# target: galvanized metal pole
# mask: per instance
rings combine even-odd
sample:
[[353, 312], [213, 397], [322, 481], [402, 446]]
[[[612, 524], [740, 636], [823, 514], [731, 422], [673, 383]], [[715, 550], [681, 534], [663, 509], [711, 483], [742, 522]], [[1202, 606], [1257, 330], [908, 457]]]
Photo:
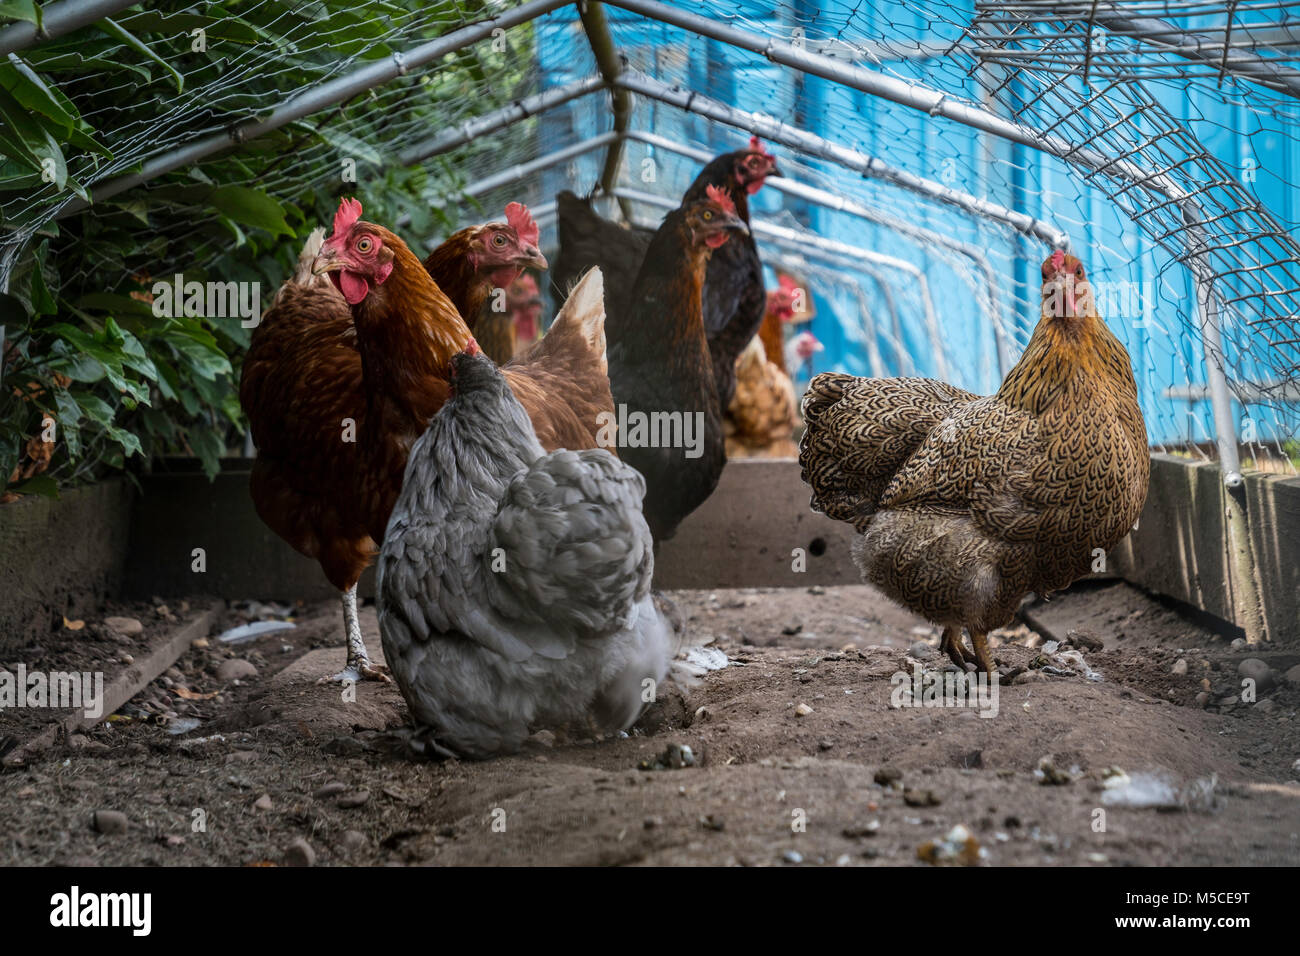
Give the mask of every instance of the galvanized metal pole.
[[671, 85], [629, 69], [618, 79], [617, 84], [634, 92], [745, 131], [804, 153], [822, 158], [854, 171], [867, 178], [883, 181], [939, 202], [954, 206], [974, 215], [1001, 222], [1018, 232], [1039, 240], [1054, 248], [1069, 249], [1068, 235], [1046, 223], [1000, 205], [889, 166], [874, 157], [788, 125], [770, 117], [736, 108], [685, 89]]
[[599, 75], [592, 75], [566, 84], [548, 89], [521, 99], [498, 109], [475, 117], [458, 126], [450, 127], [399, 154], [399, 163], [410, 166], [459, 147], [477, 138], [497, 131], [529, 117], [549, 110], [607, 87], [606, 83]]
[[[613, 114], [613, 131], [620, 134], [628, 128], [632, 113], [632, 102], [630, 94], [626, 90], [613, 85], [624, 69], [624, 64], [615, 47], [602, 4], [593, 0], [579, 0], [577, 5], [582, 24], [595, 58], [600, 75], [610, 85]], [[609, 195], [617, 185], [622, 159], [623, 141], [619, 139], [611, 143], [606, 154], [600, 179], [601, 189]], [[622, 207], [624, 218], [630, 215], [630, 208]]]
[[515, 165], [462, 187], [462, 193], [469, 196], [475, 196], [520, 180], [528, 176], [614, 143], [619, 138], [619, 134], [611, 131], [547, 154], [526, 163]]
[[[458, 29], [406, 52], [399, 52], [291, 97], [262, 120], [250, 120], [223, 131], [214, 133], [147, 161], [139, 172], [112, 179], [94, 188], [92, 194], [95, 200], [106, 199], [175, 169], [194, 163], [357, 95], [491, 36], [495, 29], [506, 29], [535, 18], [567, 4], [571, 0], [530, 0], [495, 17]], [[56, 215], [60, 218], [81, 211], [90, 204], [75, 198]]]
[[[810, 275], [820, 275], [832, 284], [851, 285], [859, 294], [866, 296], [860, 284], [848, 283], [843, 276], [820, 266], [813, 265], [810, 260], [862, 273], [877, 284], [890, 318], [889, 328], [882, 336], [889, 342], [898, 361], [897, 374], [908, 375], [916, 373], [916, 367], [903, 343], [901, 322], [891, 283], [878, 268], [861, 260], [843, 256], [779, 239], [767, 239], [790, 254], [786, 260], [800, 265], [800, 269]], [[889, 373], [877, 346], [875, 350], [880, 371], [872, 362], [873, 376], [882, 377]]]
[[1219, 305], [1211, 277], [1201, 268], [1194, 269], [1197, 305], [1202, 333], [1202, 343], [1220, 463], [1224, 484], [1234, 488], [1242, 484], [1235, 422], [1233, 418], [1231, 399], [1225, 368], [1225, 357], [1223, 351]]
[[869, 365], [872, 371], [872, 376], [878, 378], [885, 378], [885, 368], [879, 348], [878, 335], [873, 313], [864, 291], [859, 286], [855, 290], [858, 305], [867, 339], [867, 348]]
[[136, 4], [140, 0], [65, 0], [46, 5], [42, 8], [42, 25], [40, 30], [33, 24], [25, 21], [12, 24], [0, 31], [0, 57], [25, 49], [38, 42], [55, 38], [115, 14]]
[[[1184, 59], [1220, 66], [1224, 62], [1225, 44], [1211, 37], [1185, 31], [1161, 19], [1128, 15], [1121, 3], [1105, 2], [1096, 5], [1094, 19], [1112, 32], [1144, 40]], [[1231, 61], [1226, 67], [1228, 72], [1295, 97], [1300, 97], [1300, 78], [1294, 70], [1280, 69], [1278, 64], [1258, 56], [1252, 56], [1239, 47], [1233, 47]]]

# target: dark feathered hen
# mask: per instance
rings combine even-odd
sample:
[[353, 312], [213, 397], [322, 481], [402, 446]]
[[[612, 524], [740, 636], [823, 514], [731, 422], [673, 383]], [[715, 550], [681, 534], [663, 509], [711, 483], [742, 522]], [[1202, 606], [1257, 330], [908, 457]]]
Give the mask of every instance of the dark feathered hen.
[[[735, 389], [735, 362], [757, 332], [764, 316], [766, 299], [761, 264], [754, 238], [748, 234], [736, 237], [714, 253], [707, 270], [702, 303], [704, 325], [717, 394], [723, 411], [729, 406]], [[607, 315], [613, 318], [625, 314], [630, 305], [631, 291], [650, 244], [650, 232], [625, 228], [596, 215], [588, 200], [581, 200], [569, 191], [557, 195], [559, 253], [551, 278], [561, 293], [586, 269], [597, 265], [605, 275]], [[737, 215], [748, 227], [750, 220], [748, 197], [760, 189], [768, 176], [780, 175], [774, 156], [766, 152], [757, 138], [752, 138], [748, 149], [720, 155], [707, 164], [683, 196], [682, 206], [705, 199], [710, 187], [723, 189], [731, 200]]]
[[[378, 562], [377, 610], [385, 655], [425, 741], [436, 751], [478, 758], [514, 751], [538, 728], [577, 725], [615, 732], [629, 727], [643, 708], [644, 681], [662, 682], [672, 653], [671, 631], [649, 596], [653, 564], [652, 540], [640, 511], [644, 484], [639, 474], [602, 450], [545, 452], [533, 433], [532, 423], [498, 368], [472, 347], [453, 360], [453, 394], [411, 451], [402, 493], [392, 514]], [[565, 309], [600, 309], [600, 275], [596, 270], [577, 287]]]
[[[631, 426], [618, 434], [620, 456], [644, 475], [647, 485], [645, 516], [657, 543], [672, 536], [680, 522], [712, 494], [726, 460], [721, 418], [703, 325], [702, 308], [704, 275], [710, 255], [747, 230], [724, 192], [715, 189], [706, 200], [689, 204], [671, 212], [656, 233], [633, 288], [629, 311], [607, 317], [608, 364], [610, 383], [616, 408]], [[656, 424], [669, 423], [678, 428], [672, 435], [650, 434]]]
[[[814, 509], [853, 524], [861, 533], [853, 553], [864, 578], [901, 603], [945, 628], [941, 647], [959, 664], [972, 660], [991, 672], [986, 632], [1009, 623], [1025, 593], [1057, 591], [1088, 572], [1094, 560], [1121, 540], [1139, 516], [1146, 496], [1150, 463], [1145, 429], [1128, 354], [1096, 312], [1081, 262], [1058, 251], [1043, 264], [1043, 315], [1024, 353], [994, 396], [980, 397], [940, 382], [921, 379], [862, 379], [827, 373], [813, 379], [802, 405], [807, 428], [800, 445], [800, 460]], [[962, 627], [969, 629], [976, 654], [967, 653], [960, 640]]]

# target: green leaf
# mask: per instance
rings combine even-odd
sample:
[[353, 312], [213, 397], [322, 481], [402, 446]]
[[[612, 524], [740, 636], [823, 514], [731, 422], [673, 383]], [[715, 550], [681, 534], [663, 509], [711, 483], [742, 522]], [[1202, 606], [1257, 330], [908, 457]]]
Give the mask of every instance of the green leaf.
[[46, 287], [41, 266], [38, 261], [31, 272], [31, 300], [34, 315], [54, 315], [57, 311], [57, 305]]
[[30, 165], [40, 172], [45, 171], [45, 160], [54, 159], [55, 184], [58, 189], [63, 189], [66, 182], [66, 166], [62, 152], [54, 138], [8, 90], [0, 88], [0, 124], [8, 126], [13, 135], [0, 137], [0, 153]]
[[152, 76], [148, 69], [139, 65], [107, 57], [93, 56], [75, 52], [62, 52], [39, 49], [27, 52], [27, 60], [43, 73], [70, 72], [81, 74], [95, 71], [115, 73], [125, 71], [135, 75], [144, 83], [151, 82]]
[[165, 60], [154, 52], [145, 44], [110, 18], [105, 18], [95, 23], [95, 27], [107, 35], [124, 43], [161, 66], [171, 74], [178, 93], [183, 92], [184, 80], [180, 73], [176, 70]]
[[31, 23], [37, 26], [39, 30], [42, 26], [41, 10], [34, 0], [0, 0], [0, 17], [9, 18]]
[[215, 339], [209, 334], [199, 329], [170, 329], [163, 334], [163, 338], [172, 345], [189, 366], [203, 379], [213, 380], [219, 375], [231, 373], [231, 367], [228, 359], [217, 345]]
[[139, 437], [132, 432], [114, 425], [106, 428], [105, 430], [109, 437], [120, 444], [128, 456], [142, 454], [143, 450]]
[[18, 57], [14, 56], [7, 61], [0, 61], [0, 85], [10, 92], [20, 104], [56, 122], [66, 134], [71, 131], [78, 119], [67, 112], [51, 90], [31, 68]]
[[111, 425], [115, 414], [113, 408], [99, 397], [87, 392], [76, 392], [72, 394], [81, 409], [89, 419], [103, 426]]
[[126, 13], [118, 19], [124, 28], [137, 32], [170, 35], [181, 33], [189, 34], [196, 28], [204, 29], [208, 40], [221, 39], [250, 44], [259, 43], [263, 38], [257, 29], [238, 17], [224, 13], [218, 18], [190, 12], [166, 12], [146, 10]]
[[344, 158], [350, 158], [363, 161], [378, 166], [385, 166], [385, 158], [379, 150], [359, 138], [352, 136], [326, 124], [315, 130], [318, 136], [340, 152]]
[[48, 475], [43, 474], [31, 477], [17, 484], [7, 486], [7, 491], [23, 494], [33, 494], [58, 499], [59, 495], [57, 481]]
[[187, 431], [187, 439], [191, 448], [200, 461], [206, 475], [212, 480], [220, 472], [220, 459], [225, 450], [223, 440], [215, 428], [201, 426]]
[[222, 186], [212, 191], [208, 200], [216, 210], [245, 225], [263, 229], [274, 235], [294, 236], [285, 219], [283, 210], [278, 202], [259, 190], [238, 186]]

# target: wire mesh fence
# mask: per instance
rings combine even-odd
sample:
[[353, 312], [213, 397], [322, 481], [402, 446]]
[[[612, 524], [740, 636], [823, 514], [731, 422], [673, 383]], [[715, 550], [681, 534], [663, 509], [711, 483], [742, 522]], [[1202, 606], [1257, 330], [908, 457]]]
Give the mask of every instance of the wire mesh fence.
[[[0, 183], [0, 288], [29, 289], [34, 251], [48, 241], [61, 301], [75, 304], [102, 292], [126, 294], [172, 273], [262, 281], [267, 300], [296, 253], [294, 237], [325, 221], [335, 196], [358, 194], [373, 217], [425, 245], [516, 200], [536, 209], [546, 244], [555, 241], [549, 204], [560, 189], [600, 193], [607, 214], [651, 225], [677, 200], [707, 157], [763, 135], [786, 173], [752, 198], [756, 231], [765, 262], [805, 281], [817, 305], [813, 329], [826, 346], [813, 367], [879, 375], [926, 374], [988, 393], [1021, 351], [1038, 317], [1038, 265], [1054, 246], [1067, 245], [1087, 264], [1103, 314], [1131, 353], [1152, 445], [1277, 470], [1294, 471], [1300, 455], [1300, 190], [1300, 32], [1288, 2], [850, 2], [846, 0], [679, 4], [618, 0], [604, 5], [613, 66], [582, 21], [592, 10], [566, 3], [230, 2], [195, 7], [106, 5], [123, 35], [88, 26], [11, 50], [20, 24], [0, 30], [0, 47], [65, 95], [99, 148], [71, 139], [51, 180], [12, 169]], [[248, 335], [236, 319], [203, 317], [217, 344], [236, 358]], [[246, 189], [273, 199], [279, 218], [248, 214]], [[220, 403], [234, 372], [224, 372], [200, 404]], [[122, 245], [123, 229], [146, 230], [148, 241]], [[212, 428], [230, 419], [199, 415]]]

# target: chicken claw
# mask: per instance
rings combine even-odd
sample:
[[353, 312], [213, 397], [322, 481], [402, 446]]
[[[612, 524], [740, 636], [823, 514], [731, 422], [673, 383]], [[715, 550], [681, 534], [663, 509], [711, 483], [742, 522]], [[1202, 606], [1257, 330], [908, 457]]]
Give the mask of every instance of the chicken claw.
[[939, 648], [942, 653], [946, 653], [953, 662], [964, 671], [966, 663], [977, 663], [976, 656], [966, 649], [961, 639], [961, 630], [957, 628], [947, 627], [943, 630]]
[[349, 657], [344, 669], [336, 674], [318, 679], [318, 683], [358, 683], [364, 681], [373, 681], [383, 683], [391, 683], [392, 679], [387, 666], [373, 664], [366, 655], [355, 659]]

